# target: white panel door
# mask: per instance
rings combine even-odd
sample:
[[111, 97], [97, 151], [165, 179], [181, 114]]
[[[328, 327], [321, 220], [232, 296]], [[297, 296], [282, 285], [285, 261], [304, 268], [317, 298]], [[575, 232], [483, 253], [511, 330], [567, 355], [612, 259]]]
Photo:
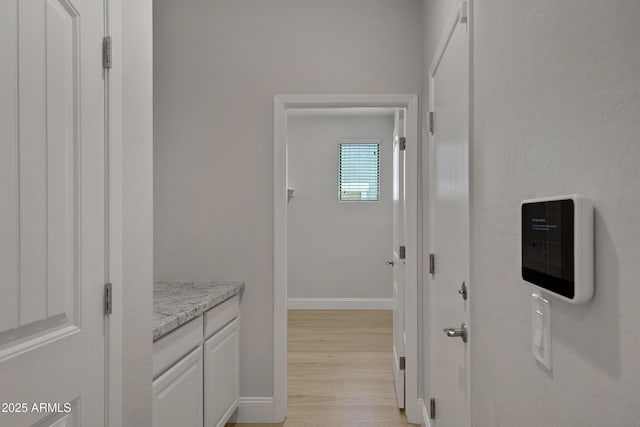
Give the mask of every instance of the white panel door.
[[203, 357], [202, 346], [199, 346], [183, 358], [153, 382], [153, 427], [203, 427]]
[[434, 427], [465, 427], [470, 425], [469, 387], [469, 345], [458, 335], [464, 331], [468, 333], [469, 313], [469, 299], [465, 299], [462, 283], [469, 286], [469, 79], [469, 33], [461, 13], [465, 9], [459, 8], [451, 19], [442, 38], [441, 46], [432, 66], [430, 92], [434, 123], [430, 147], [430, 216], [431, 248], [435, 261], [435, 268], [429, 284], [430, 306], [430, 393], [436, 400]]
[[400, 361], [405, 359], [406, 335], [405, 320], [406, 306], [405, 277], [406, 269], [404, 257], [400, 254], [400, 248], [405, 245], [405, 152], [402, 148], [401, 138], [405, 138], [405, 110], [396, 108], [393, 138], [393, 244], [392, 252], [393, 282], [393, 370], [398, 408], [405, 408], [405, 370]]
[[101, 61], [101, 46], [104, 28], [104, 3], [100, 0], [1, 0], [0, 5], [0, 179], [0, 357], [0, 401], [24, 404], [25, 412], [0, 412], [0, 426], [104, 426], [105, 337], [102, 294], [106, 271], [104, 82]]

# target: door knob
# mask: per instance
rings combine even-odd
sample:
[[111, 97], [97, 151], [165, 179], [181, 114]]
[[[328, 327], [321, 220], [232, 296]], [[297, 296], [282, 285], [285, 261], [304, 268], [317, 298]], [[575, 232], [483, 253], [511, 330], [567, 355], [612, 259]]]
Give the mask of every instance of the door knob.
[[394, 266], [395, 262], [394, 264], [394, 261], [390, 260], [389, 260], [385, 261], [386, 266], [387, 265]]
[[447, 337], [461, 337], [462, 340], [465, 344], [467, 341], [467, 328], [465, 323], [462, 323], [460, 328], [444, 328], [443, 330]]

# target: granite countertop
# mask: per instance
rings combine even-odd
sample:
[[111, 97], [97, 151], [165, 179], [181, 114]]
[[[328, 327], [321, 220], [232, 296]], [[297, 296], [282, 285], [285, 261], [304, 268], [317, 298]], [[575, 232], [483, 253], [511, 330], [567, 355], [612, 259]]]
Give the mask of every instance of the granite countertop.
[[237, 295], [244, 291], [245, 284], [241, 282], [155, 282], [153, 292], [153, 342], [166, 335], [212, 308]]

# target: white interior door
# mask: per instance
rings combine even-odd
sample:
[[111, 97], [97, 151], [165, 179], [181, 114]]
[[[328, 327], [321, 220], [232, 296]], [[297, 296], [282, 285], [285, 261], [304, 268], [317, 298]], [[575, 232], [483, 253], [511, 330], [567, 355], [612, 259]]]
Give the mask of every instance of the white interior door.
[[430, 214], [431, 251], [434, 255], [434, 270], [429, 284], [430, 298], [430, 341], [431, 345], [430, 392], [436, 404], [434, 425], [438, 427], [465, 427], [470, 425], [469, 384], [469, 344], [459, 334], [468, 333], [469, 315], [469, 299], [462, 287], [469, 287], [469, 56], [469, 40], [465, 5], [460, 3], [447, 26], [430, 72], [431, 111], [433, 111], [433, 131], [430, 146]]
[[105, 353], [103, 293], [106, 271], [105, 137], [104, 120], [105, 90], [101, 58], [101, 47], [104, 28], [104, 1], [76, 0], [2, 0], [0, 4], [0, 169], [0, 269], [2, 273], [0, 307], [0, 403], [0, 426], [92, 427], [104, 425], [105, 401]]
[[393, 268], [393, 351], [394, 355], [393, 370], [398, 408], [405, 408], [405, 369], [404, 365], [406, 344], [406, 335], [405, 318], [406, 312], [405, 283], [406, 271], [404, 255], [400, 252], [405, 245], [405, 154], [404, 146], [405, 128], [404, 109], [396, 109], [395, 116], [393, 140], [393, 237], [392, 260], [391, 264]]

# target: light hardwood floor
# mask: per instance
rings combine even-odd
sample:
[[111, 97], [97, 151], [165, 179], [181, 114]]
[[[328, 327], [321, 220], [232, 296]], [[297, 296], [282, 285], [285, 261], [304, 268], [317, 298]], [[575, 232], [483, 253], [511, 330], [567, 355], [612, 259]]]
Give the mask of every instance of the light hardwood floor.
[[366, 311], [290, 310], [288, 326], [288, 415], [285, 424], [227, 424], [228, 427], [234, 426], [332, 427], [392, 427], [409, 426], [403, 413], [397, 409], [392, 370], [392, 311]]

